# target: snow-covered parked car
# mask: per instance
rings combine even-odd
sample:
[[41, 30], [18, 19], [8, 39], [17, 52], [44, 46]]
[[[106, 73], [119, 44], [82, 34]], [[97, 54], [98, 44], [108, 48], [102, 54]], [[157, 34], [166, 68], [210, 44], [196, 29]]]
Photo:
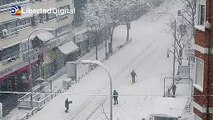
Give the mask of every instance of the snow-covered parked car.
[[152, 111], [149, 112], [151, 112], [150, 117], [150, 119], [148, 120], [181, 120], [183, 114], [185, 114], [185, 105], [187, 104], [187, 100], [182, 98], [160, 98], [156, 99], [153, 105]]

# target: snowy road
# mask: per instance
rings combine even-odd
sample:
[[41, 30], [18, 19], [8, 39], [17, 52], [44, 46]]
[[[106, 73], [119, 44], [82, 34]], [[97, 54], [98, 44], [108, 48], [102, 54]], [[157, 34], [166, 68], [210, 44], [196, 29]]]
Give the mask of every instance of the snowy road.
[[[113, 89], [116, 89], [119, 93], [119, 105], [113, 106], [113, 113], [115, 120], [135, 120], [140, 119], [148, 114], [149, 109], [152, 107], [152, 103], [156, 97], [162, 97], [163, 93], [163, 87], [162, 80], [165, 75], [171, 74], [172, 66], [172, 58], [166, 58], [166, 51], [172, 42], [171, 37], [164, 31], [167, 26], [165, 24], [168, 20], [169, 16], [157, 16], [156, 10], [146, 15], [139, 20], [132, 23], [131, 30], [132, 42], [114, 55], [108, 60], [104, 62], [109, 68], [111, 72], [113, 80]], [[105, 119], [105, 115], [103, 113], [103, 107], [105, 113], [108, 114], [109, 112], [109, 97], [107, 96], [109, 92], [109, 80], [107, 74], [100, 68], [96, 69], [82, 79], [79, 83], [74, 85], [67, 93], [59, 95], [40, 111], [36, 115], [31, 118], [31, 120], [44, 120], [48, 119], [53, 120], [100, 120]], [[121, 26], [115, 29], [114, 39], [125, 39], [126, 33], [125, 26]], [[67, 97], [74, 102], [70, 106], [69, 113], [64, 113], [64, 101]], [[133, 68], [136, 72], [137, 76], [136, 80], [136, 84], [132, 85], [130, 82], [130, 73]]]

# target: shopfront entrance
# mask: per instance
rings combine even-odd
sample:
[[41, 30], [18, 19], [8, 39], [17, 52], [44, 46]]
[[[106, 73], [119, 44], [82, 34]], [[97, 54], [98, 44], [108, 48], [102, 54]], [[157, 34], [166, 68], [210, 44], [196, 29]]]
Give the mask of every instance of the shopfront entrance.
[[[2, 103], [3, 107], [3, 116], [8, 115], [11, 110], [17, 106], [17, 100], [25, 94], [17, 94], [12, 92], [25, 92], [29, 91], [30, 87], [30, 82], [28, 79], [29, 67], [28, 65], [20, 69], [10, 73], [0, 78], [0, 91], [9, 92], [7, 93], [0, 93], [0, 102]], [[34, 82], [37, 77], [39, 77], [39, 61], [32, 63], [32, 68], [31, 66], [32, 74], [32, 80], [33, 86], [35, 82]], [[14, 68], [11, 68], [11, 72], [13, 69]]]

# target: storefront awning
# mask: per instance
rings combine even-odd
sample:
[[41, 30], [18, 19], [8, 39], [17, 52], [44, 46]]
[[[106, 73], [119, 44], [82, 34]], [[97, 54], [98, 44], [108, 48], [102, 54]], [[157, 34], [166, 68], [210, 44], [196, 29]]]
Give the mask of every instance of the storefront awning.
[[54, 38], [54, 35], [52, 33], [46, 32], [45, 33], [41, 33], [36, 35], [40, 40], [44, 42], [49, 41], [49, 40]]
[[78, 50], [78, 46], [73, 43], [73, 41], [70, 41], [58, 47], [62, 53], [67, 55], [68, 54], [69, 54]]

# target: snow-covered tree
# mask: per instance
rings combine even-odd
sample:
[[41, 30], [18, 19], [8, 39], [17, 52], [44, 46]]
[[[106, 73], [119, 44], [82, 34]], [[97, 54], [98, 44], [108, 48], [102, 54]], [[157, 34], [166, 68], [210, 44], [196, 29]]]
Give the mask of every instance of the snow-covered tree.
[[117, 25], [118, 27], [119, 15], [119, 5], [117, 1], [112, 0], [108, 0], [106, 3], [107, 6], [109, 10], [108, 16], [109, 15], [111, 19], [110, 30], [110, 40], [108, 48], [109, 49], [109, 53], [112, 54], [113, 48], [112, 50], [113, 36], [114, 30], [116, 27]]
[[109, 25], [111, 22], [112, 21], [110, 16], [107, 14], [110, 12], [108, 8], [106, 7], [108, 7], [105, 2], [106, 1], [95, 1], [97, 2], [92, 2], [87, 4], [86, 6], [85, 13], [87, 24], [93, 32], [94, 31], [98, 29], [101, 29]]
[[187, 22], [182, 19], [177, 19], [177, 22], [176, 20], [172, 20], [169, 25], [170, 29], [169, 32], [173, 37], [175, 41], [175, 47], [173, 44], [172, 46], [174, 50], [175, 48], [175, 53], [174, 52], [174, 51], [169, 51], [173, 54], [175, 54], [175, 55], [175, 57], [179, 64], [180, 65], [182, 64], [183, 54], [185, 48], [189, 45], [192, 38], [190, 30], [191, 28], [189, 24], [187, 24]]
[[[194, 25], [195, 27], [196, 11], [197, 1], [195, 0], [181, 0], [184, 4], [185, 5], [184, 9], [180, 10], [178, 10], [178, 16], [180, 16], [178, 20], [177, 18], [177, 22], [173, 21], [169, 24], [170, 28], [170, 34], [172, 35], [176, 42], [176, 46], [173, 45], [173, 48], [175, 48], [175, 55], [177, 62], [178, 60], [179, 65], [183, 64], [182, 63], [184, 49], [191, 46], [193, 42], [192, 41], [195, 37], [195, 30]], [[174, 51], [169, 51], [172, 52], [174, 55]]]
[[195, 24], [196, 16], [197, 4], [197, 0], [181, 0], [185, 6], [186, 7], [182, 10], [179, 10], [178, 13], [178, 15], [182, 17], [190, 26], [192, 35], [192, 39], [195, 39], [195, 26], [194, 28]]
[[74, 26], [78, 26], [82, 24], [84, 19], [84, 17], [83, 8], [84, 8], [87, 1], [88, 0], [74, 0], [75, 13], [74, 16], [74, 24], [73, 22]]
[[128, 43], [129, 39], [129, 33], [131, 26], [131, 22], [136, 19], [135, 18], [137, 11], [142, 11], [144, 13], [148, 11], [149, 9], [154, 8], [160, 5], [164, 0], [119, 0], [120, 2], [119, 1], [121, 12], [121, 17], [120, 15], [121, 21], [122, 21], [126, 23], [127, 31], [127, 35], [126, 40]]
[[[92, 29], [90, 30], [95, 32], [96, 34], [98, 30], [99, 30], [107, 26], [111, 28], [110, 35], [110, 41], [109, 48], [108, 48], [110, 53], [112, 53], [112, 45], [114, 29], [120, 24], [123, 23], [125, 23], [127, 29], [127, 33], [126, 40], [128, 42], [130, 37], [129, 36], [130, 32], [131, 24], [132, 21], [137, 19], [150, 9], [160, 5], [164, 0], [157, 0], [159, 1], [153, 0], [100, 0], [96, 1], [94, 0], [86, 5], [85, 13], [86, 19], [88, 26]], [[97, 36], [99, 34], [95, 35]]]
[[[103, 28], [110, 26], [110, 25], [112, 22], [112, 20], [110, 16], [109, 15], [109, 11], [110, 13], [108, 6], [106, 5], [106, 1], [93, 1], [95, 2], [91, 2], [87, 4], [84, 13], [85, 11], [85, 14], [87, 25], [90, 29], [90, 33], [93, 33], [95, 36], [96, 53], [96, 59], [98, 59], [98, 48], [100, 32]], [[105, 41], [105, 47], [107, 47], [107, 41]]]

